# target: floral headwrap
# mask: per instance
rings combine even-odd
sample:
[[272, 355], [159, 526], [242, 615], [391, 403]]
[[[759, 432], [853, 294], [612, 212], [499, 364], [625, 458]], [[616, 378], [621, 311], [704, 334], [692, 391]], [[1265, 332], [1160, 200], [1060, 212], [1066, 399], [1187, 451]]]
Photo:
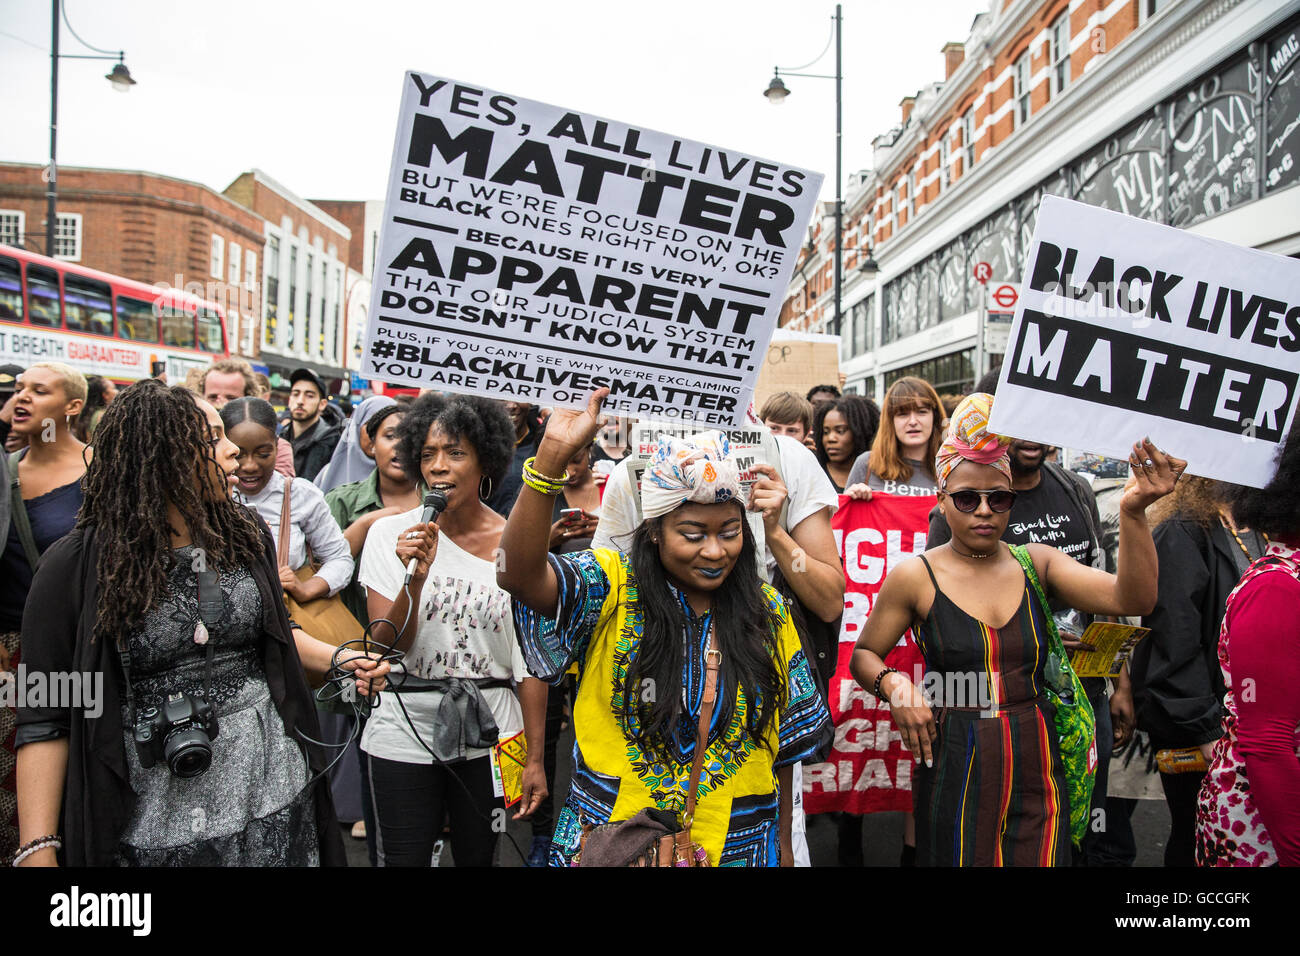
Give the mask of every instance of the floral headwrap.
[[936, 456], [935, 467], [940, 489], [944, 486], [950, 473], [961, 461], [966, 460], [993, 466], [1011, 480], [1010, 458], [1007, 448], [1011, 440], [988, 431], [988, 424], [994, 397], [987, 393], [975, 393], [964, 398], [953, 412], [949, 431]]
[[641, 485], [642, 511], [646, 519], [658, 517], [687, 502], [710, 504], [742, 498], [738, 464], [731, 455], [729, 442], [724, 432], [713, 430], [695, 434], [686, 439], [660, 434], [658, 445], [643, 475]]

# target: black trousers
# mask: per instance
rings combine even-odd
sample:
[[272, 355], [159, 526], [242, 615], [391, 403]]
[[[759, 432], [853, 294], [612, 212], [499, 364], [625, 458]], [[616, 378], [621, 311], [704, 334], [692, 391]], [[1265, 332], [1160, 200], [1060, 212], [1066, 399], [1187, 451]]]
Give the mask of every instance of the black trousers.
[[429, 867], [434, 844], [441, 834], [445, 819], [450, 818], [452, 850], [456, 866], [491, 867], [498, 833], [505, 828], [507, 817], [501, 798], [495, 797], [489, 757], [485, 756], [454, 764], [418, 764], [393, 761], [369, 755], [369, 780], [378, 832], [376, 842], [378, 866]]
[[1172, 774], [1161, 772], [1160, 777], [1171, 819], [1170, 833], [1165, 847], [1164, 862], [1166, 867], [1195, 867], [1195, 851], [1198, 795], [1206, 774], [1202, 772], [1188, 772]]

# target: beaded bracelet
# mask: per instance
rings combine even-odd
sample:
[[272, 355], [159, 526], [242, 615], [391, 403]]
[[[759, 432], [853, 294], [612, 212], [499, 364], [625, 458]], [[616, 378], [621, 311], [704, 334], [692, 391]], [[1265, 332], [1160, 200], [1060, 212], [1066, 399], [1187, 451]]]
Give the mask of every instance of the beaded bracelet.
[[553, 478], [542, 474], [532, 467], [535, 460], [535, 456], [525, 461], [522, 471], [522, 480], [527, 486], [544, 495], [555, 496], [561, 493], [570, 480], [567, 473], [561, 478]]
[[35, 839], [20, 847], [14, 856], [11, 865], [15, 867], [19, 866], [25, 859], [46, 847], [53, 847], [56, 851], [62, 848], [62, 839], [56, 835], [46, 835]]
[[891, 673], [901, 673], [897, 669], [890, 667], [885, 667], [879, 672], [877, 677], [874, 682], [872, 693], [879, 699], [887, 702], [881, 693], [881, 684], [884, 677]]

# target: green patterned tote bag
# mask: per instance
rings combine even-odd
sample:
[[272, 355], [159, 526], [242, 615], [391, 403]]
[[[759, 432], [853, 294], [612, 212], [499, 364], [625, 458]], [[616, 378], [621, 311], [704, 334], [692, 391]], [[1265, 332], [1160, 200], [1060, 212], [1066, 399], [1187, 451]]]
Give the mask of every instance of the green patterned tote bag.
[[1064, 768], [1070, 804], [1070, 826], [1072, 843], [1078, 846], [1087, 830], [1097, 765], [1094, 712], [1079, 678], [1072, 669], [1045, 593], [1026, 547], [1012, 544], [1010, 549], [1023, 568], [1042, 606], [1048, 626], [1049, 638], [1048, 658], [1045, 666], [1046, 694], [1055, 707], [1055, 727], [1058, 735], [1059, 751]]

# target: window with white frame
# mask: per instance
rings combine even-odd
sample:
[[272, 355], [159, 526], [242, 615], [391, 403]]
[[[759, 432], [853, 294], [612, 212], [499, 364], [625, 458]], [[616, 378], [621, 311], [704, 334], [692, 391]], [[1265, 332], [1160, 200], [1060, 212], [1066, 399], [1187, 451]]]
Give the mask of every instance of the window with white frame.
[[0, 210], [0, 243], [16, 246], [23, 246], [25, 239], [25, 213], [20, 210]]
[[907, 200], [906, 207], [908, 215], [908, 223], [914, 218], [916, 210], [915, 194], [916, 190], [916, 175], [914, 170], [908, 173], [906, 182], [907, 186]]
[[244, 256], [244, 285], [250, 289], [256, 288], [257, 282], [257, 253], [250, 249], [245, 251]]
[[963, 169], [963, 177], [972, 168], [976, 161], [975, 148], [975, 135], [974, 108], [972, 107], [963, 115], [961, 123], [963, 141], [962, 145]]
[[1170, 0], [1141, 0], [1139, 7], [1139, 24], [1145, 23], [1145, 21], [1169, 5]]
[[239, 283], [241, 274], [241, 248], [239, 244], [231, 242], [229, 252], [229, 264], [228, 279], [229, 283], [237, 285]]
[[70, 261], [79, 261], [81, 257], [82, 233], [82, 215], [77, 213], [61, 213], [56, 215], [56, 223], [54, 239], [54, 258]]
[[1027, 49], [1016, 62], [1014, 71], [1015, 87], [1014, 93], [1016, 102], [1014, 111], [1015, 125], [1019, 129], [1031, 116], [1031, 71], [1030, 54]]
[[1052, 86], [1051, 92], [1053, 96], [1058, 95], [1068, 86], [1071, 80], [1070, 53], [1070, 16], [1067, 9], [1050, 27], [1050, 55]]
[[900, 187], [896, 184], [891, 191], [891, 228], [893, 232], [897, 232], [899, 225]]
[[211, 238], [211, 255], [210, 272], [211, 276], [220, 280], [224, 277], [223, 269], [224, 261], [224, 241], [221, 236], [213, 234]]
[[946, 188], [950, 183], [951, 173], [950, 169], [951, 159], [951, 129], [942, 133], [939, 140], [939, 175], [940, 189]]

